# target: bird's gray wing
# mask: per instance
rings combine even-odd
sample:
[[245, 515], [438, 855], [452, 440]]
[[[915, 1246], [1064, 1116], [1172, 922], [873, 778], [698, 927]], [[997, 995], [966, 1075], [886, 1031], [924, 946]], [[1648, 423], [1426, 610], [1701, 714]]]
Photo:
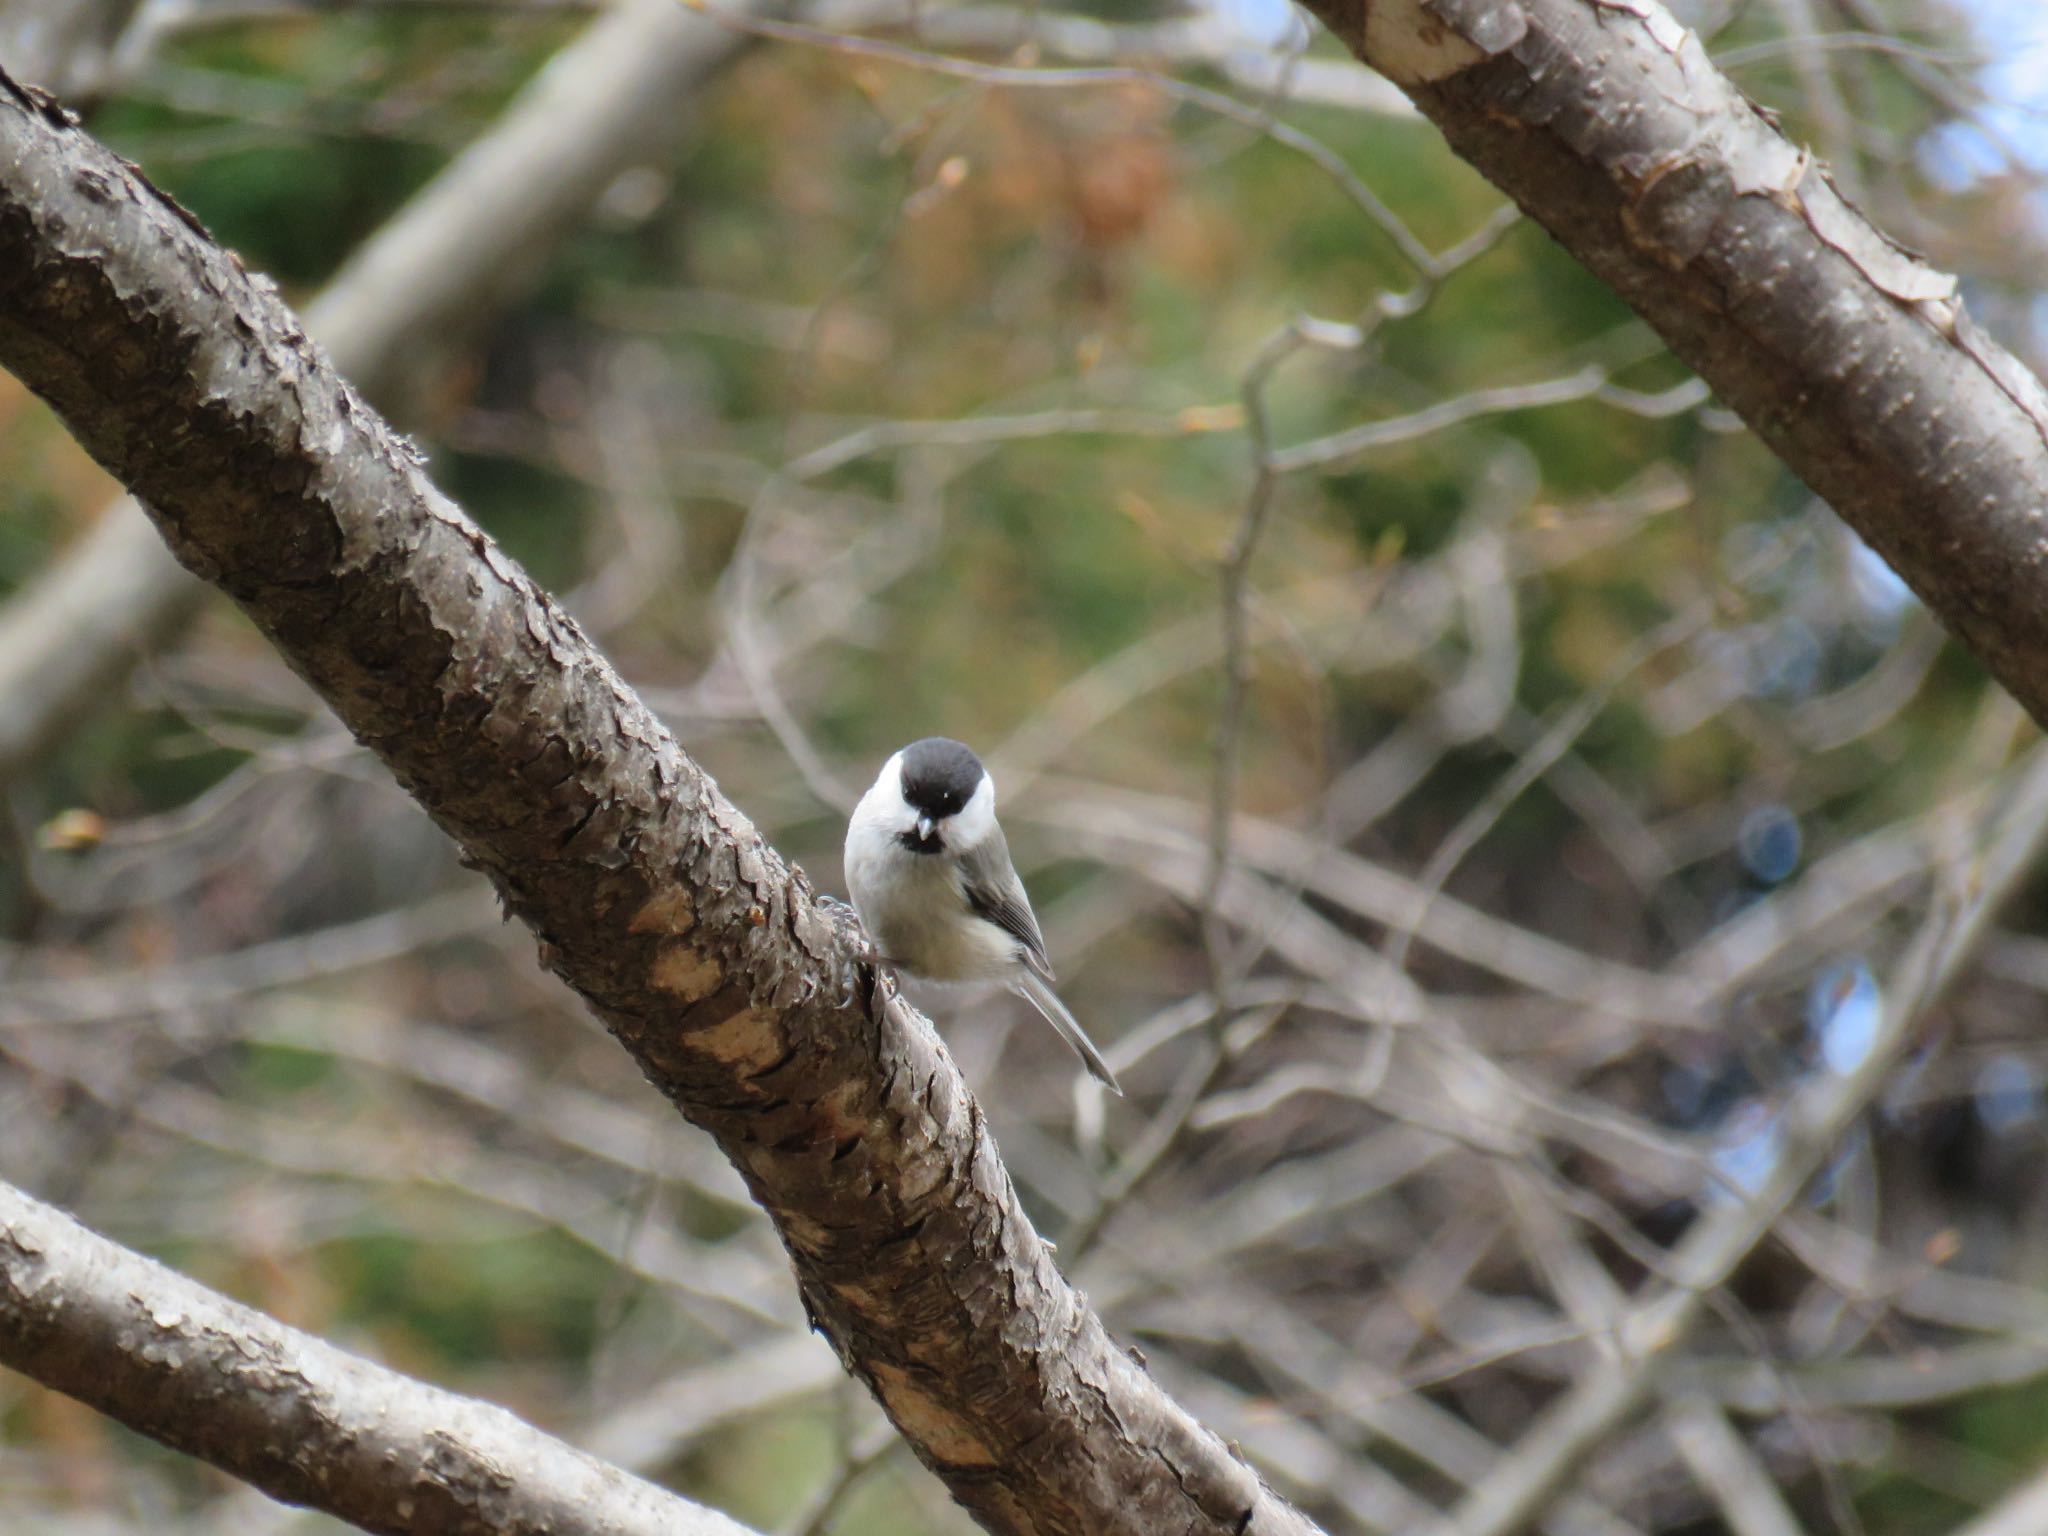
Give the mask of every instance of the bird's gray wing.
[[959, 855], [965, 899], [975, 913], [1019, 940], [1029, 967], [1050, 982], [1054, 977], [1043, 939], [1020, 878], [1016, 873], [999, 825], [978, 846]]

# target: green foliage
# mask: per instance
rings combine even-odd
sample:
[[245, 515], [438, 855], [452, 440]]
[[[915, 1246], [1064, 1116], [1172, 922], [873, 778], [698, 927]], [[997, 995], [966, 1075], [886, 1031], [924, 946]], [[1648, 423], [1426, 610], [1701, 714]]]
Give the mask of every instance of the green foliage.
[[321, 1256], [323, 1273], [342, 1303], [337, 1326], [373, 1329], [402, 1342], [406, 1351], [453, 1366], [577, 1360], [586, 1357], [595, 1340], [598, 1304], [613, 1272], [608, 1261], [558, 1234], [544, 1230], [505, 1236], [481, 1235], [471, 1242], [450, 1244], [445, 1236], [369, 1235], [330, 1245]]

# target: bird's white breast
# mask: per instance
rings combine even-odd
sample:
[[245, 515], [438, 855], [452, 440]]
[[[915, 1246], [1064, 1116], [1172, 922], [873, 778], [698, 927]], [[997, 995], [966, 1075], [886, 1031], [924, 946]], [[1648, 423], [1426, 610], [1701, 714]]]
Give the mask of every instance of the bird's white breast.
[[[845, 849], [845, 874], [852, 901], [872, 939], [887, 960], [918, 977], [947, 982], [1012, 980], [1019, 966], [1017, 939], [975, 914], [966, 902], [959, 864], [949, 853], [920, 854], [900, 844], [901, 798], [886, 781], [868, 792], [850, 820]], [[948, 837], [967, 829], [950, 824], [943, 830]]]

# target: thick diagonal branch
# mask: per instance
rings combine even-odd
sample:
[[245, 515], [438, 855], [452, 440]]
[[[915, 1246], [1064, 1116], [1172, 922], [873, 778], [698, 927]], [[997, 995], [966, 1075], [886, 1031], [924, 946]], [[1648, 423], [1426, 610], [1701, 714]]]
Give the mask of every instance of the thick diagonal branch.
[[1153, 1384], [1064, 1280], [1023, 1213], [977, 1107], [927, 1026], [858, 965], [847, 936], [550, 598], [430, 483], [415, 455], [349, 388], [279, 300], [140, 177], [31, 91], [0, 83], [0, 361], [54, 405], [86, 448], [139, 496], [182, 561], [226, 590], [495, 884], [507, 906], [539, 935], [545, 961], [588, 1001], [659, 1089], [718, 1139], [782, 1233], [810, 1314], [926, 1462], [988, 1529], [1022, 1533], [1288, 1533], [1314, 1530]]
[[[509, 292], [622, 171], [661, 143], [688, 103], [689, 89], [734, 54], [744, 40], [668, 0], [623, 0], [556, 55], [490, 130], [465, 150], [357, 251], [308, 309], [307, 324], [358, 388], [381, 399], [421, 355], [420, 339], [458, 334]], [[0, 612], [0, 756], [0, 785], [38, 758], [148, 650], [178, 632], [207, 591], [171, 559], [139, 507], [125, 500], [105, 512], [92, 530]]]
[[0, 1361], [150, 1436], [234, 1473], [280, 1500], [321, 1509], [368, 1531], [419, 1536], [750, 1536], [745, 1527], [554, 1440], [501, 1409], [422, 1383], [334, 1348], [120, 1246], [0, 1182]]
[[1699, 41], [1654, 0], [1308, 0], [1309, 7], [1361, 58], [1401, 86], [1457, 150], [1611, 287], [1820, 495], [1865, 537], [2036, 719], [2048, 723], [2048, 528], [2048, 401], [2038, 380], [1970, 322], [1953, 279], [1900, 249], [1844, 201], [1820, 167], [1711, 65]]

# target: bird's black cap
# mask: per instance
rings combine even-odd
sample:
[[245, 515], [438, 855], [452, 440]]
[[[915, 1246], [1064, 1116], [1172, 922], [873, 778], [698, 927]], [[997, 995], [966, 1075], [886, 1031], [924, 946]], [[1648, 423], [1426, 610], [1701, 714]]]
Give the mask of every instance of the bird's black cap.
[[963, 743], [944, 737], [928, 737], [903, 748], [900, 774], [903, 797], [909, 805], [936, 820], [958, 813], [973, 795], [985, 774], [979, 757]]

